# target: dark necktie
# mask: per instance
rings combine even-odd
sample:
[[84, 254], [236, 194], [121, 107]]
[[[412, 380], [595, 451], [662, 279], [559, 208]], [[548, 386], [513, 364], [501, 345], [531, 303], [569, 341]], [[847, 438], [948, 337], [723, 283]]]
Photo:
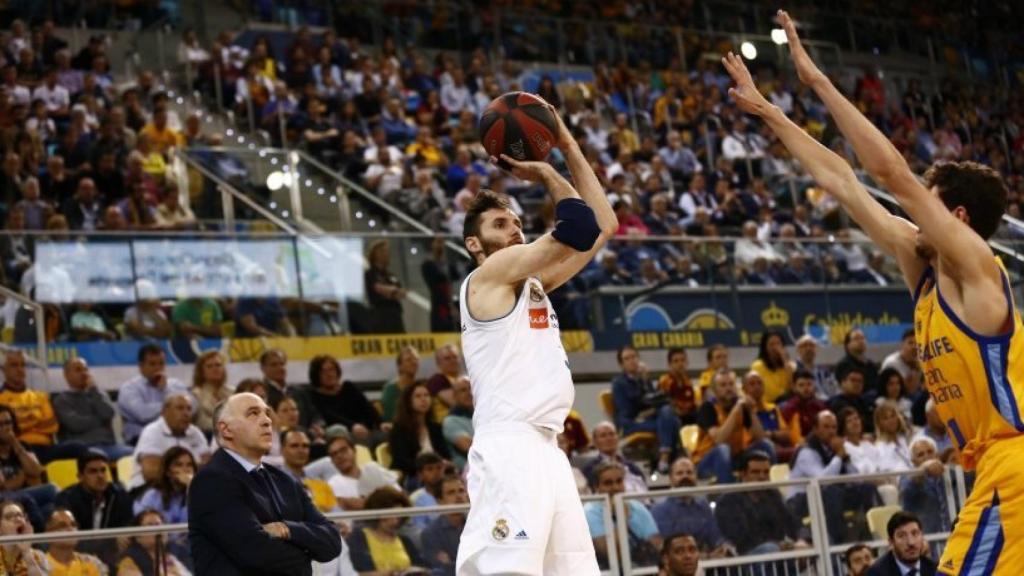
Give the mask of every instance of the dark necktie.
[[906, 576], [918, 576], [919, 572], [917, 568], [911, 568], [909, 572], [907, 572]]
[[273, 510], [278, 520], [283, 520], [282, 506], [276, 489], [267, 471], [264, 467], [260, 467], [253, 469], [250, 473], [256, 480], [258, 484], [272, 504]]

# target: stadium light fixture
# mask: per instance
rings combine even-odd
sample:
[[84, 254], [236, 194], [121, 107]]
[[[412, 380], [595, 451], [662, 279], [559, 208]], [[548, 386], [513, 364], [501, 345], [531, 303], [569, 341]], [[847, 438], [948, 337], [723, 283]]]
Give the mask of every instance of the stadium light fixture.
[[771, 30], [771, 38], [774, 43], [778, 45], [788, 44], [788, 39], [784, 30], [780, 28], [775, 28]]
[[280, 171], [273, 171], [267, 177], [266, 183], [268, 190], [275, 191], [282, 189], [282, 188], [291, 186], [292, 178], [290, 174]]
[[741, 44], [740, 50], [743, 57], [749, 60], [753, 60], [757, 58], [757, 50], [755, 46], [750, 41], [746, 41]]

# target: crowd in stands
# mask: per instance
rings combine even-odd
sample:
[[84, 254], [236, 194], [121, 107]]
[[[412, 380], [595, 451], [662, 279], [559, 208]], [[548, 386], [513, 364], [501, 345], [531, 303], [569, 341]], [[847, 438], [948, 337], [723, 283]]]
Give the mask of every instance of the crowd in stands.
[[[667, 351], [665, 373], [653, 378], [634, 348], [624, 346], [617, 355], [622, 371], [610, 385], [610, 420], [587, 425], [576, 411], [570, 414], [558, 443], [571, 461], [580, 494], [640, 494], [646, 497], [629, 501], [628, 528], [634, 563], [659, 564], [668, 536], [690, 534], [702, 559], [808, 548], [811, 537], [804, 519], [810, 512], [803, 488], [743, 491], [708, 497], [658, 497], [657, 477], [664, 476], [671, 488], [767, 481], [773, 464], [788, 464], [789, 478], [821, 478], [881, 472], [900, 474], [887, 481], [830, 484], [821, 488], [830, 542], [848, 543], [871, 538], [863, 519], [868, 509], [889, 502], [913, 513], [925, 533], [943, 532], [951, 526], [944, 475], [958, 457], [922, 385], [913, 331], [880, 366], [867, 357], [864, 333], [854, 328], [845, 340], [845, 356], [833, 367], [817, 363], [817, 342], [805, 337], [794, 346], [794, 361], [780, 333], [765, 333], [757, 360], [740, 377], [729, 366], [727, 348], [711, 347], [707, 371], [693, 374], [684, 348]], [[82, 529], [187, 522], [187, 491], [192, 478], [218, 448], [213, 419], [214, 407], [236, 391], [259, 394], [274, 411], [275, 441], [266, 461], [287, 471], [306, 486], [313, 502], [324, 512], [467, 503], [463, 477], [473, 436], [473, 394], [457, 348], [449, 344], [434, 351], [437, 372], [424, 379], [415, 347], [405, 347], [395, 357], [395, 378], [386, 384], [377, 404], [345, 376], [341, 364], [331, 356], [315, 356], [304, 379], [290, 375], [286, 353], [270, 348], [260, 356], [261, 378], [247, 378], [232, 387], [225, 357], [213, 350], [199, 356], [191, 383], [167, 377], [164, 350], [150, 343], [139, 350], [137, 376], [117, 386], [116, 403], [98, 385], [81, 357], [67, 361], [64, 371], [68, 391], [51, 395], [25, 387], [24, 354], [8, 352], [3, 365], [5, 383], [0, 392], [0, 471], [4, 482], [2, 498], [16, 502], [27, 525], [41, 531], [51, 524]], [[343, 525], [348, 560], [357, 572], [423, 566], [442, 574], [452, 573], [463, 513], [403, 519], [384, 519]], [[154, 543], [139, 537], [131, 546], [111, 541], [82, 542], [76, 549], [118, 574], [128, 574], [157, 555], [183, 575], [191, 563], [183, 537]], [[603, 504], [585, 504], [590, 533], [602, 562], [608, 559]], [[79, 481], [59, 491], [45, 476], [49, 462], [75, 460]]]

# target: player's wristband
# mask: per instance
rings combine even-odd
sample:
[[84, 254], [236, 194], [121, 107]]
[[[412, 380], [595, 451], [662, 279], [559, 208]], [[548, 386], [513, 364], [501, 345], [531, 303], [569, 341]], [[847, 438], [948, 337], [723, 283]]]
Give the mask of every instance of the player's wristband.
[[600, 234], [600, 228], [597, 223], [594, 211], [580, 198], [567, 198], [558, 202], [555, 211], [556, 223], [552, 236], [558, 241], [580, 252], [587, 252], [593, 247]]

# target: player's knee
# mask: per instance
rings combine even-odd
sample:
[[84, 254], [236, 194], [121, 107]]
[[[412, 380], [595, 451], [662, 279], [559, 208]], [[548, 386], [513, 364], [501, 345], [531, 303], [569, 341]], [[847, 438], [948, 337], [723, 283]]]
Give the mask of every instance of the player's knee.
[[555, 213], [556, 223], [552, 236], [558, 241], [580, 252], [587, 252], [593, 247], [601, 233], [594, 211], [582, 200], [578, 198], [567, 198], [558, 202]]

